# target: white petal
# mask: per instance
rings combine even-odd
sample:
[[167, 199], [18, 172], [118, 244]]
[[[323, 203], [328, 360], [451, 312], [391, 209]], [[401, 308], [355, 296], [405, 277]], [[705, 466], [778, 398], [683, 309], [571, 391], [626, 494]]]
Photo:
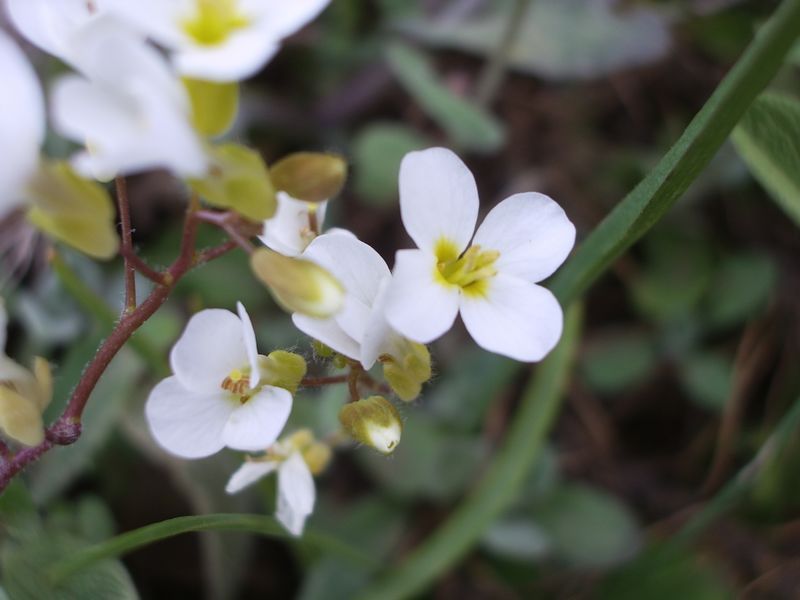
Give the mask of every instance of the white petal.
[[292, 321], [299, 330], [314, 339], [319, 341], [328, 346], [337, 352], [355, 360], [359, 359], [360, 347], [358, 343], [345, 333], [339, 324], [333, 318], [325, 319], [319, 319], [297, 313], [292, 315]]
[[281, 0], [242, 0], [241, 5], [242, 12], [247, 15], [257, 15], [259, 29], [266, 35], [278, 39], [291, 35], [312, 20], [329, 4], [331, 0], [295, 0], [288, 2]]
[[241, 323], [243, 340], [247, 354], [249, 363], [251, 369], [250, 380], [250, 388], [255, 389], [260, 381], [260, 374], [258, 354], [256, 338], [252, 323], [248, 313], [241, 302], [237, 302], [237, 310]]
[[103, 0], [108, 9], [131, 26], [151, 37], [160, 44], [169, 48], [175, 48], [187, 42], [187, 38], [181, 29], [181, 21], [192, 14], [194, 0], [137, 0], [133, 2], [129, 0]]
[[151, 392], [145, 407], [145, 415], [152, 435], [163, 448], [172, 453], [185, 458], [199, 458], [212, 455], [224, 447], [223, 431], [236, 404], [222, 390], [218, 392], [200, 393], [185, 388], [176, 377], [170, 377], [160, 382]]
[[3, 355], [6, 345], [7, 335], [8, 315], [5, 306], [5, 304], [2, 297], [0, 297], [0, 356]]
[[[264, 234], [258, 237], [265, 245], [279, 253], [288, 256], [297, 256], [303, 252], [308, 244], [301, 234], [303, 230], [309, 228], [309, 203], [292, 197], [285, 192], [279, 191], [277, 195], [277, 210], [273, 217], [264, 223]], [[323, 222], [327, 206], [327, 201], [317, 204], [316, 213], [317, 223], [320, 228]]]
[[474, 232], [479, 206], [478, 192], [473, 175], [462, 161], [450, 150], [443, 148], [433, 148], [409, 153], [402, 160], [399, 177], [399, 189], [402, 220], [407, 231], [418, 247], [433, 254], [436, 243], [443, 238], [453, 242], [460, 253], [466, 248]]
[[29, 41], [43, 50], [69, 63], [68, 41], [71, 34], [79, 27], [90, 20], [93, 16], [89, 9], [89, 3], [85, 0], [7, 0], [7, 9], [12, 22], [19, 32]]
[[201, 391], [219, 390], [224, 379], [235, 369], [241, 369], [249, 363], [243, 335], [242, 321], [231, 312], [223, 309], [206, 309], [195, 314], [189, 321], [183, 333], [171, 351], [170, 361], [173, 372], [185, 387]]
[[276, 517], [287, 529], [292, 535], [301, 536], [306, 519], [312, 513], [315, 501], [315, 487], [313, 477], [300, 453], [296, 452], [282, 463], [278, 471], [278, 489]]
[[277, 40], [264, 35], [260, 30], [254, 27], [249, 27], [232, 33], [223, 43], [211, 45], [190, 44], [183, 47], [176, 51], [173, 60], [176, 70], [184, 76], [211, 81], [226, 82], [242, 80], [255, 74], [278, 52], [279, 45]]
[[536, 193], [521, 193], [509, 197], [491, 210], [476, 232], [473, 244], [478, 244], [485, 249], [499, 250], [500, 256], [495, 265], [498, 271], [534, 282], [541, 281], [553, 273], [564, 261], [573, 247], [575, 239], [575, 228], [561, 207], [547, 195]]
[[233, 473], [226, 486], [225, 491], [229, 494], [234, 494], [251, 485], [274, 471], [278, 468], [278, 462], [270, 460], [246, 461], [237, 471]]
[[461, 315], [467, 329], [478, 344], [485, 349], [520, 361], [531, 362], [539, 361], [553, 349], [561, 335], [563, 324], [562, 309], [551, 292], [543, 287], [515, 277], [499, 274], [488, 281], [486, 296], [476, 297], [463, 294], [460, 305]]
[[439, 337], [451, 328], [458, 312], [459, 288], [437, 281], [434, 275], [436, 268], [436, 260], [434, 256], [422, 250], [402, 250], [397, 252], [392, 282], [387, 293], [386, 316], [389, 323], [397, 332], [411, 340], [421, 343], [428, 343]]
[[381, 354], [386, 353], [391, 354], [391, 350], [403, 339], [390, 326], [385, 315], [389, 289], [392, 279], [389, 275], [382, 281], [366, 325], [361, 344], [361, 351], [360, 360], [364, 369], [370, 369]]
[[0, 71], [3, 76], [4, 93], [0, 113], [0, 202], [0, 218], [22, 201], [24, 187], [36, 168], [39, 157], [39, 147], [44, 137], [45, 126], [44, 103], [40, 86], [33, 70], [23, 54], [6, 35], [0, 32]]
[[227, 446], [238, 450], [251, 451], [263, 451], [275, 441], [283, 428], [290, 414], [292, 405], [292, 395], [285, 389], [266, 385], [245, 403], [239, 406], [232, 412], [223, 432], [223, 438]]

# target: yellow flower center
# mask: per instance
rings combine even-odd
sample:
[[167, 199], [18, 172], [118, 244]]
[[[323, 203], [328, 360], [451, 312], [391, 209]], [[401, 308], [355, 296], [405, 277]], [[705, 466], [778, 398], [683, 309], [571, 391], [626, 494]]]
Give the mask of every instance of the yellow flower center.
[[221, 388], [238, 396], [241, 403], [243, 404], [249, 399], [251, 390], [249, 383], [249, 367], [241, 369], [233, 369], [225, 379], [221, 382]]
[[183, 21], [182, 25], [185, 32], [199, 44], [212, 46], [224, 42], [232, 33], [249, 25], [249, 19], [239, 11], [238, 0], [195, 0], [195, 11], [191, 16]]
[[437, 261], [435, 272], [435, 277], [441, 284], [458, 286], [466, 293], [472, 295], [484, 295], [490, 278], [497, 274], [494, 264], [501, 254], [495, 250], [484, 250], [478, 245], [473, 245], [459, 256], [457, 246], [451, 241], [441, 237], [434, 248]]

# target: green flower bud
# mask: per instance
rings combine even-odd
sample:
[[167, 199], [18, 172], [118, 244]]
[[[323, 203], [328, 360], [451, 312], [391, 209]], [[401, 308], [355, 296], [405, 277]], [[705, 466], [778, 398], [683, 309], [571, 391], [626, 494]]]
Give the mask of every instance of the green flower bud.
[[343, 187], [346, 179], [347, 171], [347, 162], [341, 157], [334, 154], [302, 152], [289, 155], [270, 167], [270, 175], [276, 189], [285, 192], [295, 199], [311, 202], [322, 202], [337, 195]]
[[235, 82], [212, 82], [188, 78], [184, 78], [183, 82], [190, 99], [192, 111], [192, 124], [201, 135], [208, 137], [218, 136], [226, 132], [234, 122], [237, 113], [239, 96], [239, 85]]
[[339, 414], [339, 419], [345, 431], [355, 440], [361, 443], [372, 447], [383, 454], [390, 454], [398, 445], [401, 437], [402, 429], [401, 417], [395, 406], [383, 397], [379, 396], [372, 396], [343, 406]]
[[256, 276], [265, 284], [278, 304], [290, 312], [296, 312], [318, 318], [327, 318], [339, 311], [343, 305], [345, 291], [343, 287], [327, 270], [308, 260], [284, 256], [266, 248], [258, 248], [251, 256], [251, 267]]
[[193, 179], [188, 181], [189, 187], [211, 205], [234, 210], [251, 221], [260, 222], [273, 216], [277, 206], [275, 191], [264, 161], [257, 152], [240, 145], [228, 143], [213, 147], [211, 154], [213, 163], [204, 179]]
[[321, 358], [329, 358], [334, 357], [335, 351], [321, 342], [317, 340], [313, 340], [311, 345], [315, 355]]
[[430, 380], [432, 374], [430, 353], [425, 345], [410, 341], [406, 344], [404, 355], [397, 357], [390, 355], [382, 355], [379, 360], [383, 365], [383, 371], [384, 377], [396, 394], [403, 400], [408, 402], [413, 400], [419, 396], [423, 384]]
[[271, 352], [268, 356], [259, 356], [259, 367], [263, 382], [269, 385], [283, 388], [294, 394], [307, 371], [306, 360], [300, 355], [290, 352], [279, 350]]
[[42, 162], [28, 187], [28, 195], [33, 204], [26, 216], [34, 226], [55, 238], [95, 258], [108, 259], [116, 255], [119, 245], [115, 227], [115, 212], [111, 198], [104, 187], [95, 182], [84, 179], [74, 172], [68, 163], [62, 161]]

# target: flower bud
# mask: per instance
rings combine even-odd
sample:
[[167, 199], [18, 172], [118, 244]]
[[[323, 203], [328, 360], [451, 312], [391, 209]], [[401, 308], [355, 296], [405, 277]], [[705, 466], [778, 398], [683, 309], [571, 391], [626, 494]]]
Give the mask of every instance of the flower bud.
[[407, 402], [414, 400], [420, 394], [422, 385], [430, 379], [432, 374], [430, 353], [425, 345], [408, 341], [404, 346], [404, 351], [401, 356], [387, 355], [382, 355], [379, 360], [383, 365], [383, 371], [384, 377], [398, 397]]
[[314, 443], [315, 440], [313, 432], [307, 428], [303, 428], [293, 432], [293, 433], [283, 439], [282, 444], [288, 445], [291, 450], [301, 452]]
[[272, 352], [267, 356], [259, 356], [259, 367], [261, 374], [262, 382], [274, 386], [283, 388], [294, 394], [307, 371], [306, 361], [302, 356], [288, 351], [277, 350]]
[[303, 458], [313, 475], [318, 475], [326, 468], [330, 461], [332, 456], [331, 448], [327, 444], [320, 442], [314, 442], [305, 449], [302, 454]]
[[344, 185], [347, 173], [347, 163], [343, 158], [335, 154], [304, 152], [299, 152], [287, 156], [270, 167], [270, 175], [276, 189], [285, 192], [295, 199], [310, 202], [322, 202], [337, 195]]
[[275, 191], [265, 164], [258, 153], [241, 145], [229, 143], [213, 147], [211, 153], [212, 165], [204, 179], [193, 179], [188, 181], [190, 188], [207, 202], [215, 206], [234, 210], [251, 221], [260, 222], [273, 216], [277, 206]]
[[317, 340], [313, 340], [311, 344], [313, 350], [316, 356], [323, 358], [330, 358], [334, 356], [335, 352], [334, 350], [321, 342]]
[[372, 396], [343, 406], [339, 414], [339, 419], [345, 431], [355, 440], [361, 443], [372, 447], [383, 454], [391, 454], [400, 441], [402, 430], [402, 424], [400, 415], [394, 405], [381, 396]]
[[235, 119], [238, 110], [239, 90], [238, 82], [214, 82], [188, 78], [184, 78], [183, 82], [189, 96], [192, 110], [192, 125], [202, 136], [213, 137], [221, 135], [229, 129]]
[[29, 184], [27, 192], [33, 203], [26, 217], [38, 229], [94, 258], [108, 259], [116, 255], [119, 245], [115, 224], [115, 213], [111, 198], [104, 187], [95, 182], [84, 179], [77, 174], [68, 163], [62, 161], [42, 162]]
[[317, 318], [327, 318], [339, 311], [343, 305], [345, 292], [341, 284], [325, 269], [306, 259], [287, 257], [266, 248], [258, 248], [251, 256], [251, 267], [255, 274], [267, 287], [276, 301], [287, 311], [296, 312]]

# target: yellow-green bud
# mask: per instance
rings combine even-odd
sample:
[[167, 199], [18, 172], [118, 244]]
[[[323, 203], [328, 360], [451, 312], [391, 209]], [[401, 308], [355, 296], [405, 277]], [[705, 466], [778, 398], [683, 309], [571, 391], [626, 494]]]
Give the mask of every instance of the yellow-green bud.
[[331, 448], [327, 444], [320, 442], [314, 442], [303, 451], [302, 455], [312, 474], [317, 475], [321, 473], [326, 468], [330, 461], [332, 456]]
[[283, 388], [294, 394], [307, 371], [306, 361], [302, 356], [288, 351], [277, 350], [272, 352], [267, 356], [259, 356], [259, 368], [264, 382], [270, 385]]
[[414, 342], [408, 342], [405, 346], [405, 353], [399, 357], [391, 355], [382, 355], [379, 360], [383, 365], [383, 371], [384, 377], [396, 394], [403, 400], [408, 402], [413, 400], [419, 396], [423, 384], [431, 378], [432, 374], [430, 353], [425, 345]]
[[190, 188], [210, 204], [218, 207], [232, 209], [251, 221], [260, 222], [273, 216], [277, 206], [275, 191], [265, 164], [258, 153], [241, 145], [229, 143], [213, 147], [211, 151], [212, 165], [203, 179], [193, 179], [188, 181]]
[[346, 180], [347, 170], [347, 163], [342, 157], [334, 154], [305, 152], [299, 152], [287, 156], [270, 167], [270, 173], [274, 185], [277, 190], [285, 192], [295, 199], [311, 202], [322, 202], [337, 195], [343, 187]]
[[314, 443], [315, 439], [313, 432], [307, 428], [303, 428], [293, 432], [293, 433], [283, 439], [282, 442], [291, 447], [292, 450], [302, 452], [309, 446]]
[[345, 369], [348, 365], [348, 361], [346, 357], [338, 353], [334, 355], [332, 362], [334, 368], [339, 369]]
[[32, 373], [13, 362], [7, 365], [12, 374], [9, 380], [0, 381], [0, 428], [11, 438], [27, 446], [37, 445], [44, 440], [44, 429], [42, 414], [49, 403], [52, 395], [52, 376], [49, 364], [43, 358], [35, 357]]
[[355, 440], [361, 443], [372, 447], [383, 454], [390, 454], [398, 445], [401, 437], [402, 429], [402, 421], [399, 413], [393, 404], [381, 396], [372, 396], [343, 406], [339, 414], [339, 419], [345, 431]]
[[191, 102], [192, 114], [192, 124], [201, 135], [208, 137], [218, 136], [226, 132], [232, 125], [237, 113], [239, 96], [239, 86], [237, 82], [213, 82], [188, 78], [184, 78], [183, 82]]
[[95, 182], [84, 179], [74, 172], [68, 163], [61, 161], [43, 162], [30, 182], [27, 191], [32, 204], [26, 216], [34, 226], [55, 238], [95, 258], [106, 259], [113, 257], [117, 252], [119, 244], [115, 226], [115, 211], [110, 196], [104, 187]]
[[265, 284], [276, 301], [287, 311], [296, 312], [317, 318], [327, 318], [339, 311], [343, 305], [345, 292], [343, 287], [327, 270], [308, 260], [300, 258], [291, 258], [265, 248], [258, 248], [251, 256], [251, 267], [256, 276]]
[[335, 355], [335, 351], [326, 345], [321, 342], [317, 340], [313, 340], [311, 345], [313, 350], [316, 355], [321, 358], [330, 358]]

